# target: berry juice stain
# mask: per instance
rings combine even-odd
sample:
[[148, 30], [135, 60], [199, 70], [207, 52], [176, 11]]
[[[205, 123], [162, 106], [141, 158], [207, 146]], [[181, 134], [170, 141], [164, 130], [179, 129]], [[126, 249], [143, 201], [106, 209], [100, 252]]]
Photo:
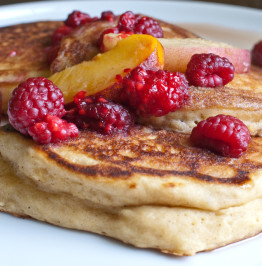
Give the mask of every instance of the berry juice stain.
[[17, 55], [17, 51], [16, 50], [12, 50], [11, 52], [10, 50], [9, 57], [13, 57]]

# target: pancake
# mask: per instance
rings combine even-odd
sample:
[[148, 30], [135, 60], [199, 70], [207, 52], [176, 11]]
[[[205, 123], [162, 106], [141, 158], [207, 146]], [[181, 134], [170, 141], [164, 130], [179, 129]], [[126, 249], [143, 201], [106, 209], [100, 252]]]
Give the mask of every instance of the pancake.
[[211, 116], [222, 114], [235, 116], [244, 122], [253, 136], [262, 136], [262, 68], [252, 66], [250, 72], [245, 74], [236, 74], [233, 80], [225, 86], [221, 88], [215, 88], [189, 87], [190, 100], [180, 109], [161, 117], [140, 118], [140, 122], [147, 125], [152, 125], [156, 128], [163, 128], [176, 131], [177, 132], [189, 134], [196, 125], [199, 122]]
[[1, 49], [0, 50], [0, 87], [2, 94], [2, 110], [6, 111], [9, 98], [14, 88], [20, 83], [30, 77], [37, 76], [49, 76], [50, 72], [50, 68], [47, 62], [45, 49], [50, 45], [52, 33], [63, 23], [54, 21], [43, 21], [39, 22], [20, 24], [0, 28]]
[[[82, 26], [77, 29], [70, 35], [62, 40], [59, 51], [57, 57], [53, 61], [50, 68], [52, 73], [59, 72], [66, 68], [80, 63], [91, 59], [100, 52], [98, 41], [101, 33], [106, 29], [116, 27], [119, 17], [118, 15], [112, 22], [106, 21], [95, 21]], [[163, 30], [164, 38], [194, 38], [198, 37], [196, 34], [192, 33], [187, 30], [175, 25], [156, 19], [159, 23]]]
[[[112, 237], [141, 248], [154, 248], [166, 253], [178, 255], [192, 255], [197, 252], [214, 249], [260, 233], [262, 229], [262, 204], [260, 183], [262, 178], [261, 168], [262, 138], [253, 138], [247, 152], [240, 159], [229, 159], [214, 155], [210, 152], [189, 146], [187, 135], [164, 131], [156, 131], [142, 127], [132, 129], [129, 136], [107, 137], [89, 132], [82, 132], [79, 138], [64, 143], [40, 146], [16, 132], [9, 125], [1, 128], [0, 149], [2, 155], [8, 162], [0, 158], [0, 210], [14, 215], [33, 218], [63, 227], [88, 231]], [[214, 201], [219, 202], [220, 208], [210, 208]], [[232, 194], [237, 198], [232, 201]], [[207, 203], [202, 206], [201, 201]]]
[[81, 132], [80, 137], [64, 143], [45, 145], [38, 145], [30, 139], [14, 131], [9, 125], [0, 130], [0, 151], [4, 159], [10, 162], [16, 170], [16, 174], [29, 179], [37, 185], [40, 189], [56, 193], [61, 192], [70, 194], [77, 198], [110, 207], [117, 207], [143, 205], [154, 205], [191, 207], [208, 210], [217, 210], [238, 205], [262, 196], [262, 163], [260, 153], [262, 149], [260, 138], [253, 138], [248, 150], [238, 159], [226, 158], [199, 148], [192, 147], [189, 140], [189, 135], [175, 133], [163, 130], [156, 131], [146, 127], [136, 127], [131, 130], [129, 135], [123, 136], [122, 135], [109, 137], [90, 132]]

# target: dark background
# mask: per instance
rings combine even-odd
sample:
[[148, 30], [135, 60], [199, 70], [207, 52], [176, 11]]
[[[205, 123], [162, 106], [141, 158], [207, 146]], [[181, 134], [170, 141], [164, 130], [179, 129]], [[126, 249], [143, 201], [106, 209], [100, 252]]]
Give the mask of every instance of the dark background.
[[206, 2], [220, 3], [236, 5], [242, 6], [258, 8], [262, 9], [262, 1], [260, 0], [219, 0], [221, 1], [217, 0], [212, 0], [206, 1], [204, 0], [204, 2]]
[[[258, 8], [262, 9], [262, 0], [201, 0], [205, 2], [220, 3], [229, 4], [242, 6]], [[26, 2], [31, 2], [33, 1], [25, 0], [0, 0], [0, 5], [10, 4]]]

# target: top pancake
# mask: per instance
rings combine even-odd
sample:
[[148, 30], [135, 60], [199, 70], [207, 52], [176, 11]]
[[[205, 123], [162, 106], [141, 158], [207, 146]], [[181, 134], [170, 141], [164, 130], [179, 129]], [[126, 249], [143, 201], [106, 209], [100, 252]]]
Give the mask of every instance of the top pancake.
[[248, 150], [239, 159], [225, 158], [203, 149], [193, 147], [189, 140], [189, 135], [180, 134], [163, 130], [156, 131], [146, 127], [136, 127], [132, 129], [129, 135], [104, 136], [90, 132], [82, 132], [78, 138], [58, 144], [39, 145], [30, 139], [20, 134], [7, 125], [0, 130], [0, 151], [4, 159], [8, 160], [13, 166], [18, 176], [25, 177], [33, 182], [42, 190], [53, 192], [61, 192], [68, 193], [77, 198], [84, 199], [103, 206], [130, 206], [153, 205], [176, 206], [190, 207], [208, 210], [216, 210], [245, 203], [262, 196], [262, 138], [252, 138]]
[[18, 84], [29, 77], [38, 76], [48, 76], [50, 72], [46, 57], [46, 53], [45, 49], [50, 45], [51, 40], [51, 36], [56, 28], [57, 28], [63, 23], [54, 21], [45, 21], [39, 22], [21, 24], [0, 28], [1, 49], [0, 50], [0, 88], [2, 93], [3, 103], [2, 109], [6, 110], [8, 101], [13, 90]]

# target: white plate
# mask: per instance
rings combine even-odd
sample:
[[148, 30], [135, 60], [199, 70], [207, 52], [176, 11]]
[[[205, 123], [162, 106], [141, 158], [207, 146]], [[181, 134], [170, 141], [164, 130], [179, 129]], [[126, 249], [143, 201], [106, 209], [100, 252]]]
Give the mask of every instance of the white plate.
[[[108, 238], [88, 233], [64, 229], [35, 221], [16, 218], [7, 214], [0, 213], [0, 265], [7, 266], [48, 266], [53, 265], [60, 266], [104, 266], [123, 266], [145, 265], [156, 266], [179, 265], [183, 266], [188, 265], [198, 266], [207, 265], [217, 266], [226, 265], [262, 265], [261, 247], [262, 243], [262, 236], [251, 239], [210, 252], [200, 253], [192, 257], [186, 257], [180, 258], [162, 254], [157, 251], [137, 249]], [[241, 8], [225, 5], [210, 4], [198, 2], [166, 1], [157, 2], [145, 1], [138, 1], [134, 2], [128, 1], [93, 1], [55, 2], [51, 1], [5, 6], [0, 8], [0, 25], [8, 25], [23, 22], [52, 19], [59, 20], [65, 19], [68, 13], [76, 9], [85, 11], [93, 15], [98, 15], [104, 10], [112, 10], [118, 14], [128, 10], [143, 13], [183, 25], [206, 37], [232, 43], [241, 47], [251, 48], [254, 43], [262, 38], [262, 11], [253, 9]]]

